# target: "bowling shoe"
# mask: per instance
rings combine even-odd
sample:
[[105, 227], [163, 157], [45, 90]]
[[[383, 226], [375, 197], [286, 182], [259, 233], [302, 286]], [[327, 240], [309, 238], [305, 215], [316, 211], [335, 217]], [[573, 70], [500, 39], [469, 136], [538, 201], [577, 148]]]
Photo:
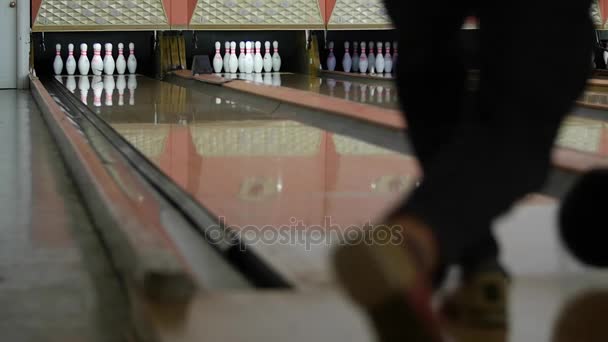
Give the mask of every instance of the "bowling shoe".
[[384, 245], [359, 243], [343, 246], [338, 249], [334, 259], [336, 272], [339, 279], [352, 299], [366, 311], [374, 326], [379, 341], [386, 342], [437, 342], [441, 341], [440, 329], [431, 307], [431, 293], [429, 281], [421, 273], [413, 255], [406, 247], [399, 245]]
[[464, 268], [460, 286], [446, 296], [443, 302], [441, 311], [444, 318], [449, 321], [472, 327], [483, 328], [507, 328], [508, 323], [509, 279], [508, 274], [496, 259], [492, 259], [483, 262], [473, 268]]

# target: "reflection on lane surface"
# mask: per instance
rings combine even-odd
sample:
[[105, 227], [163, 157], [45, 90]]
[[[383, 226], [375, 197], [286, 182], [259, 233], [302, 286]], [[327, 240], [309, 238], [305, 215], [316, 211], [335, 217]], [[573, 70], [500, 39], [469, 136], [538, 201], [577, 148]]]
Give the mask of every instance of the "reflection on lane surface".
[[[82, 101], [86, 103], [169, 176], [218, 216], [224, 217], [229, 224], [239, 226], [251, 225], [276, 227], [301, 222], [306, 225], [323, 225], [329, 217], [332, 223], [346, 227], [374, 220], [387, 210], [411, 188], [419, 174], [418, 167], [413, 157], [398, 154], [348, 137], [325, 131], [292, 121], [272, 118], [273, 104], [266, 107], [262, 104], [254, 106], [230, 98], [231, 91], [221, 97], [208, 95], [179, 86], [143, 77], [81, 77], [77, 82]], [[557, 140], [557, 145], [604, 157], [608, 156], [608, 125], [602, 121], [572, 117], [566, 120]], [[69, 77], [62, 82], [72, 91], [77, 78]], [[124, 105], [122, 98], [126, 86], [130, 91], [129, 105]], [[98, 84], [92, 94], [87, 89], [87, 83]], [[138, 94], [137, 103], [133, 97], [136, 89]], [[100, 101], [105, 91], [105, 102]], [[113, 85], [120, 90], [115, 93]]]
[[[321, 76], [317, 77], [301, 74], [288, 74], [278, 74], [279, 82], [273, 82], [272, 85], [276, 85], [308, 91], [356, 102], [368, 104], [385, 108], [395, 109], [399, 109], [399, 103], [396, 86], [394, 82], [390, 80], [360, 80], [354, 77], [343, 76], [340, 78], [334, 78], [326, 76]], [[266, 76], [261, 74], [255, 74], [243, 79], [258, 84], [271, 85], [266, 80]]]
[[225, 97], [212, 96], [172, 84], [141, 77], [133, 78], [137, 88], [137, 98], [133, 105], [121, 105], [112, 86], [120, 81], [91, 77], [83, 77], [77, 83], [97, 83], [96, 91], [85, 93], [84, 102], [116, 129], [119, 133], [177, 183], [216, 215], [225, 219], [228, 224], [240, 227], [248, 225], [279, 227], [296, 224], [324, 226], [329, 223], [346, 227], [370, 221], [383, 214], [412, 187], [418, 174], [417, 164], [413, 158], [346, 137], [292, 121], [273, 118], [271, 113], [277, 104], [252, 106], [232, 99], [227, 91]]

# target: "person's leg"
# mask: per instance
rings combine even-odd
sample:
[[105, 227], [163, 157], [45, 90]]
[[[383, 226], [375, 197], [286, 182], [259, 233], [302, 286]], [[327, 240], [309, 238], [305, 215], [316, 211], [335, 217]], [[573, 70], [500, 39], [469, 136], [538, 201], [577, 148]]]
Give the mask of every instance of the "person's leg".
[[[401, 51], [397, 69], [400, 101], [405, 112], [411, 142], [425, 172], [437, 154], [456, 133], [455, 129], [462, 118], [463, 97], [465, 86], [465, 70], [461, 59], [458, 35], [467, 10], [464, 0], [417, 1], [413, 0], [386, 0], [387, 8], [397, 26]], [[418, 269], [423, 258], [412, 260], [402, 246], [391, 245], [377, 248], [359, 243], [337, 249], [335, 259], [337, 275], [353, 298], [367, 310], [382, 341], [420, 341], [439, 340], [431, 311], [429, 294], [426, 282], [419, 284]]]
[[[485, 121], [467, 123], [433, 162], [423, 184], [414, 194], [405, 208], [406, 215], [411, 215], [431, 227], [443, 260], [457, 260], [486, 233], [487, 223], [510, 207], [513, 202], [530, 192], [537, 191], [542, 186], [549, 167], [552, 146], [562, 120], [584, 87], [589, 71], [589, 56], [591, 52], [591, 26], [588, 0], [567, 0], [548, 4], [544, 1], [514, 0], [509, 2], [483, 1], [481, 10], [482, 58], [480, 89], [480, 109]], [[538, 39], [542, 36], [560, 37], [560, 58], [545, 58], [548, 48]], [[549, 15], [551, 20], [541, 20]], [[541, 66], [537, 61], [545, 61]]]

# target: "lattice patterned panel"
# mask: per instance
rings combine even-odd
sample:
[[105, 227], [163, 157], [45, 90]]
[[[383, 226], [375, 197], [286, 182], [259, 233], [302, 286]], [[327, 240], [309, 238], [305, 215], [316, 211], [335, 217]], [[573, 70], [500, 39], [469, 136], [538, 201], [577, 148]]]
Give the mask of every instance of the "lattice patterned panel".
[[71, 30], [108, 30], [166, 28], [170, 27], [165, 13], [162, 0], [44, 0], [38, 13], [34, 26], [34, 31]]
[[190, 126], [194, 144], [199, 154], [207, 157], [224, 156], [310, 156], [315, 155], [319, 152], [322, 134], [320, 130], [293, 122], [266, 122], [254, 121], [248, 124], [242, 122], [228, 123], [230, 122], [201, 124]]
[[339, 155], [399, 155], [396, 152], [380, 147], [358, 140], [343, 135], [333, 134], [333, 140], [336, 147], [336, 150]]
[[579, 100], [580, 101], [589, 104], [595, 104], [604, 105], [608, 106], [608, 93], [594, 92], [586, 91]]
[[596, 153], [598, 150], [601, 140], [602, 131], [605, 124], [599, 121], [579, 118], [568, 118], [562, 127], [558, 136], [557, 145], [573, 149], [584, 152]]
[[371, 27], [369, 28], [378, 27], [380, 28], [393, 26], [387, 14], [386, 9], [382, 0], [338, 0], [336, 3], [327, 28]]
[[599, 5], [598, 0], [593, 0], [591, 8], [591, 17], [595, 26], [599, 28], [603, 27], [603, 22], [601, 12]]
[[194, 28], [215, 28], [222, 29], [254, 27], [259, 29], [270, 28], [322, 28], [324, 24], [321, 14], [318, 0], [199, 0], [190, 24]]
[[139, 124], [134, 125], [128, 124], [116, 124], [111, 126], [140, 152], [149, 158], [154, 159], [161, 155], [165, 148], [170, 129], [170, 125], [151, 125], [147, 126]]

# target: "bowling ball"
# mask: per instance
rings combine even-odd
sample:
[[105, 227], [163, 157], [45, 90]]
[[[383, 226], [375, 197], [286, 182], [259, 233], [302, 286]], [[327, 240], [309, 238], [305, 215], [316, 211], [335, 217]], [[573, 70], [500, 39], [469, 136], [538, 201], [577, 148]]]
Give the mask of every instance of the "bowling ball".
[[589, 172], [581, 177], [565, 197], [562, 202], [559, 214], [559, 229], [562, 240], [570, 252], [582, 262], [588, 265], [598, 267], [608, 267], [608, 169], [597, 169]]

